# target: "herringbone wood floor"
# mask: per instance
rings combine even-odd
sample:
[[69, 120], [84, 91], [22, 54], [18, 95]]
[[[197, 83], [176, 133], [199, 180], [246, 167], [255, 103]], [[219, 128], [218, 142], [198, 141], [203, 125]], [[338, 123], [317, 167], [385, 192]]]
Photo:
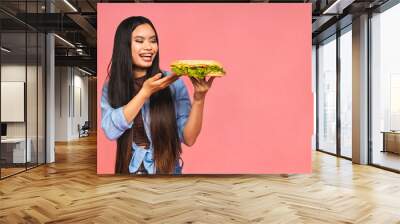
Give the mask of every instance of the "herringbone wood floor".
[[178, 223], [374, 223], [400, 223], [400, 175], [372, 167], [355, 165], [348, 161], [318, 152], [313, 153], [313, 174], [307, 175], [244, 175], [210, 176], [158, 177], [96, 176], [96, 144], [94, 136], [66, 144], [56, 144], [56, 163], [39, 167], [24, 173], [0, 181], [0, 223]]

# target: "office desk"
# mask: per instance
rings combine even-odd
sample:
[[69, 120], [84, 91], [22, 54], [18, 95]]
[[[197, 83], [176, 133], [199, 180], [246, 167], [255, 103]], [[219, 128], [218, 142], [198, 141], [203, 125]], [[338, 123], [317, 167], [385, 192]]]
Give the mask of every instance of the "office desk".
[[384, 132], [380, 132], [383, 133], [383, 148], [382, 152], [390, 152], [400, 154], [400, 132], [397, 132], [388, 131]]
[[25, 138], [7, 138], [5, 139], [1, 139], [1, 159], [6, 161], [4, 162], [7, 163], [12, 163], [16, 164], [20, 163], [31, 162], [31, 148], [32, 142], [30, 138], [27, 138], [27, 142], [26, 153], [25, 152]]

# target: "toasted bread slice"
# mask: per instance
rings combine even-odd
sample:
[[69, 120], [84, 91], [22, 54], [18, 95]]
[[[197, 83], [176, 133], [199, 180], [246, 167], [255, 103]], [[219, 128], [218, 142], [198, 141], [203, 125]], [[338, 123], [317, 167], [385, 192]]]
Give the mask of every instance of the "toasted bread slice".
[[205, 76], [214, 77], [221, 77], [225, 75], [225, 73], [219, 72], [211, 72], [213, 73], [209, 73]]

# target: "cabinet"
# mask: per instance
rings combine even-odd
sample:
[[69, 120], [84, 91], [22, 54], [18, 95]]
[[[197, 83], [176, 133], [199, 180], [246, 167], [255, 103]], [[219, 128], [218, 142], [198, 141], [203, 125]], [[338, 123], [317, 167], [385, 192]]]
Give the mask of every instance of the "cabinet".
[[383, 152], [390, 152], [400, 154], [400, 132], [395, 132], [392, 131], [388, 132], [382, 132], [383, 134]]

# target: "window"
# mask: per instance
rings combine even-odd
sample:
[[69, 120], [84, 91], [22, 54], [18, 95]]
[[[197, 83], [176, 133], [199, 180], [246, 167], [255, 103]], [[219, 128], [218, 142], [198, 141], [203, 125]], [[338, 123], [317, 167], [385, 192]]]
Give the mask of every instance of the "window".
[[334, 35], [323, 43], [319, 45], [318, 52], [318, 149], [332, 153], [336, 153], [336, 36]]
[[372, 70], [371, 73], [371, 117], [372, 153], [371, 155], [373, 164], [397, 170], [400, 170], [400, 102], [400, 65], [399, 61], [400, 43], [400, 32], [398, 32], [398, 21], [400, 21], [400, 4], [399, 4], [379, 14], [374, 14], [371, 20], [371, 61]]
[[341, 145], [340, 150], [342, 156], [350, 158], [352, 157], [352, 35], [351, 26], [349, 26], [341, 32], [340, 41], [340, 123], [340, 141]]

